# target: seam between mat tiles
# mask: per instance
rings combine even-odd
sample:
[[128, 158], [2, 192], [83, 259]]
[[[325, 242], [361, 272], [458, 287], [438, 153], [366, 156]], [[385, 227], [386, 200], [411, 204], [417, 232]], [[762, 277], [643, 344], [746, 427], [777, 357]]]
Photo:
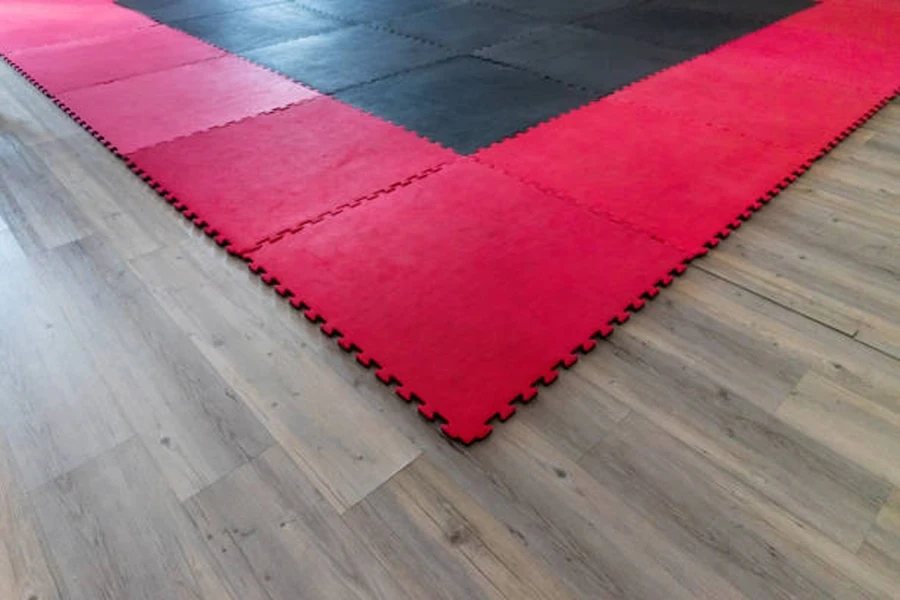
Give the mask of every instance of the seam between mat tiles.
[[811, 159], [772, 188], [766, 196], [754, 202], [732, 222], [710, 238], [701, 249], [692, 254], [688, 254], [637, 296], [627, 303], [619, 313], [602, 325], [584, 341], [577, 345], [516, 396], [483, 423], [490, 428], [483, 436], [465, 439], [453, 435], [448, 429], [448, 420], [428, 406], [428, 401], [406, 387], [401, 380], [337, 328], [330, 324], [323, 314], [311, 308], [298, 293], [280, 282], [277, 277], [267, 272], [264, 264], [249, 257], [249, 269], [258, 275], [280, 295], [288, 300], [293, 307], [301, 311], [308, 320], [318, 325], [324, 334], [337, 340], [338, 345], [344, 350], [355, 354], [357, 362], [369, 369], [375, 368], [375, 375], [379, 381], [393, 388], [396, 394], [408, 402], [415, 401], [420, 414], [428, 420], [441, 422], [443, 433], [467, 445], [484, 438], [492, 431], [491, 424], [496, 420], [504, 421], [514, 414], [519, 403], [525, 403], [537, 396], [540, 386], [549, 386], [558, 378], [561, 371], [573, 367], [581, 355], [587, 354], [597, 346], [598, 340], [608, 338], [617, 326], [625, 324], [632, 315], [640, 310], [685, 271], [692, 261], [705, 255], [778, 194], [785, 189], [812, 165], [813, 161], [823, 157], [900, 94], [899, 86], [894, 94], [876, 103], [859, 118], [846, 127], [827, 144]]
[[[556, 115], [550, 118], [518, 130], [481, 148], [477, 152], [484, 151], [525, 134], [534, 129], [565, 117], [570, 114], [586, 109], [592, 104], [612, 95], [619, 93], [653, 78], [660, 76], [670, 70], [698, 60], [737, 40], [732, 40], [698, 54], [692, 56], [683, 61], [668, 66], [617, 88], [591, 101]], [[780, 23], [784, 21], [789, 17], [769, 24], [747, 35], [751, 35]], [[482, 4], [492, 6], [488, 1]], [[567, 22], [566, 25], [570, 25], [574, 22]], [[811, 10], [814, 6], [804, 10]]]
[[59, 47], [64, 50], [66, 47], [82, 45], [88, 43], [100, 43], [129, 35], [139, 31], [154, 29], [160, 27], [160, 23], [154, 20], [147, 18], [153, 22], [150, 25], [131, 28], [121, 32], [111, 33], [94, 36], [83, 37], [67, 40], [60, 42], [51, 42], [47, 43], [11, 51], [6, 54], [12, 54], [27, 53], [36, 50], [41, 50], [53, 47]]
[[[568, 116], [587, 109], [594, 104], [602, 101], [606, 98], [660, 75], [670, 70], [687, 64], [696, 60], [706, 54], [700, 54], [674, 64], [635, 80], [598, 97], [539, 122], [518, 129], [504, 137], [476, 150], [475, 153], [483, 152], [526, 134], [532, 130], [555, 122]], [[548, 77], [552, 81], [557, 81], [552, 79]]]
[[[154, 19], [147, 17], [153, 24], [142, 26], [136, 26], [114, 34], [105, 34], [81, 37], [76, 38], [63, 41], [51, 42], [14, 50], [11, 53], [25, 52], [33, 50], [38, 50], [56, 46], [74, 45], [83, 42], [87, 42], [102, 41], [112, 39], [121, 35], [133, 33], [140, 31], [154, 28], [162, 24]], [[3, 57], [6, 62], [10, 62], [11, 59], [7, 58], [4, 53], [0, 52], [0, 57]], [[126, 8], [122, 10], [131, 10]], [[147, 16], [137, 12], [143, 16]]]
[[[587, 206], [560, 191], [543, 185], [524, 176], [511, 172], [476, 155], [471, 157], [477, 162], [513, 178], [528, 186], [597, 214], [642, 235], [682, 252], [688, 252], [692, 258], [704, 254], [726, 238], [765, 204], [769, 202], [810, 168], [814, 162], [822, 158], [844, 139], [890, 102], [900, 91], [899, 87], [894, 93], [886, 96], [879, 101], [861, 117], [845, 128], [777, 182], [760, 196], [751, 202], [699, 249], [682, 247], [662, 238], [614, 212], [605, 210], [595, 206]], [[735, 133], [731, 129], [713, 124], [707, 124], [661, 108], [655, 110], [699, 127], [710, 127], [721, 132]], [[588, 109], [591, 105], [605, 100], [601, 99], [580, 108]]]
[[[165, 27], [183, 34], [204, 44], [230, 55], [231, 54], [224, 50], [179, 30], [153, 20], [152, 25], [131, 29], [119, 33], [78, 39], [60, 43], [55, 43], [23, 49], [24, 52], [59, 47], [63, 49], [69, 46], [77, 46], [85, 42], [98, 43], [115, 40], [137, 32]], [[58, 92], [64, 94], [92, 87], [105, 85], [139, 76], [157, 73], [190, 65], [194, 65], [223, 58], [223, 56], [215, 56], [204, 58], [134, 75], [119, 76], [112, 79], [96, 82], [86, 86], [71, 88]], [[36, 84], [30, 76], [26, 76], [25, 70], [14, 64], [15, 58], [3, 56], [4, 60], [25, 77], [45, 95], [55, 100], [55, 96], [49, 93], [43, 86]], [[176, 139], [187, 136], [180, 136]]]
[[[415, 131], [395, 122], [378, 115], [373, 114], [358, 107], [342, 101], [333, 94], [337, 92], [327, 93], [299, 80], [292, 78], [277, 70], [265, 65], [252, 60], [240, 54], [231, 51], [218, 45], [184, 32], [181, 32], [199, 41], [223, 52], [227, 55], [237, 58], [249, 64], [269, 72], [281, 78], [316, 92], [322, 96], [327, 96], [333, 100], [341, 103], [369, 116], [399, 128], [418, 138], [452, 152], [456, 152], [455, 151], [434, 140], [432, 140]], [[302, 8], [314, 13], [343, 22], [352, 26], [368, 26], [364, 23], [358, 22], [313, 8], [294, 0], [288, 0]], [[341, 89], [348, 89], [357, 85], [362, 85], [390, 77], [408, 72], [426, 65], [420, 65], [416, 67], [412, 67], [396, 73], [372, 79], [372, 80]], [[159, 25], [178, 30], [168, 24], [147, 15], [144, 15]], [[9, 63], [24, 75], [24, 71], [17, 68], [8, 58], [2, 57]], [[437, 64], [456, 57], [449, 57], [429, 64]], [[140, 14], [145, 14], [138, 11], [134, 11]], [[44, 93], [52, 98], [46, 91]], [[287, 43], [292, 40], [288, 41], [279, 43]]]
[[305, 218], [293, 225], [267, 235], [255, 242], [247, 249], [236, 254], [248, 260], [253, 260], [249, 255], [268, 245], [276, 243], [285, 237], [299, 233], [308, 227], [319, 223], [327, 219], [338, 216], [349, 209], [355, 208], [369, 202], [390, 194], [397, 190], [422, 180], [438, 172], [455, 161], [455, 159], [450, 161], [426, 168], [410, 176], [395, 182], [372, 193], [362, 196], [331, 209], [322, 212], [315, 216]]
[[[475, 48], [463, 51], [448, 45], [394, 29], [386, 22], [365, 23], [368, 28], [406, 38], [452, 52], [454, 55], [436, 62], [409, 68], [402, 71], [339, 89], [335, 93], [341, 92], [398, 75], [403, 75], [418, 69], [445, 62], [457, 58], [471, 58], [527, 73], [572, 89], [590, 94], [597, 94], [593, 89], [552, 77], [548, 75], [521, 65], [509, 63], [489, 57], [478, 55], [477, 52], [498, 45], [526, 38], [535, 35], [545, 28], [553, 26], [549, 24], [529, 29], [504, 39]], [[486, 7], [516, 14], [512, 11], [477, 2], [465, 2], [464, 4]], [[448, 8], [444, 7], [422, 12], [434, 12]]]
[[[98, 131], [61, 100], [52, 93], [26, 71], [6, 55], [0, 53], [0, 58], [34, 87], [49, 99], [72, 120], [90, 134], [111, 153], [124, 162], [126, 166], [186, 218], [212, 238], [221, 246], [227, 249], [232, 254], [239, 254], [229, 247], [232, 243], [224, 236], [220, 235], [216, 228], [210, 225], [206, 219], [194, 211], [145, 171]], [[144, 149], [171, 142], [214, 129], [226, 127], [250, 118], [285, 110], [297, 105], [315, 100], [318, 96], [303, 100], [214, 126], [206, 129], [141, 148]]]
[[[233, 248], [232, 243], [226, 236], [220, 234], [218, 229], [159, 182], [107, 139], [60, 99], [52, 93], [13, 60], [0, 52], [0, 57], [21, 76], [53, 102], [74, 121], [117, 157], [123, 161], [130, 170], [155, 191], [161, 197], [232, 255], [243, 257], [250, 252], [257, 250], [264, 245], [278, 241], [285, 235], [297, 232], [308, 224], [316, 223], [329, 216], [333, 216], [417, 181], [435, 173], [455, 159], [423, 170], [369, 194], [355, 199], [329, 210], [303, 220], [297, 224], [268, 235], [253, 243], [248, 250], [239, 251]], [[308, 102], [312, 102], [326, 95], [320, 95], [213, 126], [203, 130], [180, 136], [135, 150], [142, 150], [188, 138], [198, 134], [227, 127], [256, 117], [277, 113]], [[285, 78], [292, 83], [297, 83], [292, 80]]]

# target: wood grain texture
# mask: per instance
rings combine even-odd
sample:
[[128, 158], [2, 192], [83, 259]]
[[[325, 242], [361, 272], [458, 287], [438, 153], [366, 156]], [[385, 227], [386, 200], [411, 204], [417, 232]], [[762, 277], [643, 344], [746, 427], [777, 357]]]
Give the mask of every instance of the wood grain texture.
[[91, 237], [44, 254], [36, 261], [52, 297], [56, 299], [73, 329], [97, 364], [105, 365], [102, 376], [132, 427], [142, 438], [180, 499], [186, 498], [263, 451], [275, 442], [237, 393], [201, 355], [192, 349], [188, 335], [172, 323], [139, 281], [101, 238]]
[[60, 598], [43, 550], [31, 503], [19, 478], [10, 448], [1, 430], [0, 432], [0, 598], [15, 600], [56, 600]]
[[231, 598], [213, 568], [211, 558], [200, 537], [138, 438], [132, 439], [38, 489], [31, 495], [55, 569], [62, 596], [78, 600], [161, 599]]
[[90, 234], [92, 230], [83, 215], [75, 208], [71, 193], [46, 168], [34, 151], [14, 138], [3, 136], [0, 140], [0, 214], [23, 248], [31, 254], [71, 242]]
[[274, 448], [191, 499], [187, 507], [234, 588], [244, 598], [292, 599], [301, 596], [305, 598], [363, 598], [396, 599], [409, 598], [398, 585], [397, 581], [361, 543], [325, 498], [303, 474], [281, 448]]
[[229, 257], [7, 67], [0, 70], [0, 598], [36, 600], [382, 598], [526, 598], [615, 600], [890, 600], [900, 595], [900, 102], [885, 109], [632, 319], [481, 443], [468, 448], [451, 443], [235, 259]]
[[483, 509], [454, 482], [450, 480], [425, 458], [419, 458], [347, 513], [345, 519], [386, 566], [392, 575], [404, 588], [410, 598], [446, 598], [565, 599], [570, 597], [556, 579], [533, 558], [515, 536]]
[[25, 489], [32, 489], [122, 442], [132, 435], [132, 430], [122, 414], [114, 396], [102, 377], [103, 366], [94, 361], [74, 332], [60, 305], [51, 298], [31, 259], [8, 261], [0, 272], [0, 341], [0, 425], [5, 431], [12, 453], [16, 457]]
[[[597, 445], [581, 462], [595, 478], [638, 509], [645, 518], [665, 531], [685, 553], [715, 567], [716, 571], [735, 584], [749, 598], [876, 598], [895, 589], [897, 578], [882, 578], [864, 565], [850, 552], [822, 536], [810, 536], [809, 544], [799, 544], [798, 536], [805, 534], [788, 512], [763, 497], [750, 486], [707, 461], [703, 455], [640, 416], [632, 415], [609, 437]], [[877, 581], [880, 589], [871, 591]]]
[[153, 294], [191, 335], [196, 351], [206, 357], [241, 395], [277, 440], [296, 461], [305, 474], [315, 481], [338, 512], [355, 504], [420, 454], [411, 442], [397, 432], [372, 403], [347, 382], [339, 378], [321, 376], [324, 365], [286, 330], [302, 320], [297, 311], [276, 310], [271, 292], [236, 259], [224, 260], [220, 250], [190, 244], [148, 254], [132, 262], [133, 269], [147, 282]]
[[884, 505], [858, 553], [861, 559], [875, 568], [886, 574], [895, 574], [900, 572], [900, 489], [896, 489], [888, 502]]

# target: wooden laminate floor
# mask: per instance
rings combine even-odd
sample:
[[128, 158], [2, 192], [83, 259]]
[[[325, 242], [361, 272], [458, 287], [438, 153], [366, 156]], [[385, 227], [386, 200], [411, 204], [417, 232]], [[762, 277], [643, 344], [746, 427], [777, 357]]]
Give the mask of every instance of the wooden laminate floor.
[[427, 599], [851, 599], [900, 598], [900, 102], [887, 108], [709, 256], [490, 437], [469, 449], [451, 443], [261, 282], [164, 203], [119, 162], [8, 68], [0, 68], [0, 600]]

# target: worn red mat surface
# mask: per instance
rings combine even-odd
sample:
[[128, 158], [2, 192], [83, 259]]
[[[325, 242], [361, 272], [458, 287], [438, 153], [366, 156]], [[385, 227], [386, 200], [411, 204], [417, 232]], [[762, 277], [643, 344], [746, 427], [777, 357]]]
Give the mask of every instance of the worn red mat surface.
[[532, 399], [539, 383], [549, 383], [664, 286], [694, 257], [708, 251], [893, 96], [900, 86], [900, 4], [886, 0], [828, 1], [466, 157], [239, 59], [229, 56], [117, 6], [93, 0], [0, 5], [0, 53], [117, 153], [186, 215], [238, 255], [324, 330], [429, 418], [441, 420], [446, 434], [467, 443], [489, 434], [492, 419], [510, 417], [517, 402]]

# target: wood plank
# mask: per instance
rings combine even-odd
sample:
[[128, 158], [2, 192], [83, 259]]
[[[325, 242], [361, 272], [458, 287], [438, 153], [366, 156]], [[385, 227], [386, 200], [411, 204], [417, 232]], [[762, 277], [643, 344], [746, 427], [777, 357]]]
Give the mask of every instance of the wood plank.
[[[784, 510], [760, 496], [751, 488], [715, 466], [713, 462], [640, 416], [630, 414], [610, 437], [603, 440], [582, 460], [582, 464], [599, 482], [638, 510], [646, 520], [665, 532], [681, 549], [732, 582], [749, 598], [819, 599], [872, 598], [890, 597], [899, 578], [877, 575], [848, 551], [821, 536], [811, 544], [807, 530], [798, 524], [784, 528], [792, 519]], [[876, 594], [868, 589], [876, 581], [879, 589]]]
[[[682, 334], [672, 342], [690, 347], [683, 349], [693, 353], [692, 358], [702, 356], [704, 363], [719, 359], [710, 356], [719, 349], [714, 339], [703, 348], [704, 332], [710, 329], [705, 323], [712, 322], [719, 331], [713, 334], [717, 337], [728, 336], [730, 345], [751, 344], [760, 350], [734, 357], [733, 370], [753, 372], [748, 360], [759, 362], [755, 354], [769, 348], [769, 375], [757, 371], [758, 376], [781, 382], [779, 386], [770, 385], [767, 395], [755, 402], [772, 412], [810, 367], [814, 366], [824, 375], [832, 378], [850, 390], [876, 401], [892, 402], [900, 388], [900, 372], [895, 359], [866, 347], [845, 336], [783, 308], [773, 302], [697, 270], [692, 270], [647, 310], [660, 325], [658, 330]], [[699, 331], [695, 332], [673, 320], [679, 312], [690, 311]]]
[[303, 318], [244, 268], [240, 260], [226, 260], [220, 250], [187, 243], [182, 247], [149, 254], [131, 263], [134, 269], [147, 283], [155, 297], [191, 335], [196, 347], [243, 397], [274, 436], [338, 511], [343, 511], [363, 498], [418, 455], [419, 451], [384, 418], [379, 404], [361, 396], [352, 384], [336, 377], [322, 376], [324, 366], [295, 334], [308, 325]]
[[34, 151], [13, 137], [3, 136], [0, 140], [0, 215], [15, 235], [23, 249], [30, 254], [69, 243], [90, 234], [92, 230], [73, 202], [72, 195], [45, 167]]
[[24, 252], [12, 232], [8, 229], [3, 228], [4, 223], [0, 219], [0, 265], [9, 264], [17, 262], [21, 262], [25, 260], [26, 256]]
[[136, 437], [75, 470], [49, 483], [32, 493], [32, 498], [54, 565], [62, 596], [68, 600], [126, 599], [130, 600], [187, 599], [193, 600], [233, 598], [220, 581], [208, 552], [199, 535], [165, 483], [150, 456]]
[[[87, 144], [79, 137], [70, 137], [36, 145], [34, 151], [45, 169], [71, 193], [72, 200], [93, 230], [101, 234], [122, 258], [129, 259], [199, 234], [199, 230], [128, 169], [123, 161], [116, 159], [102, 145], [94, 143]], [[122, 193], [123, 188], [130, 191], [126, 194]]]
[[900, 489], [896, 489], [887, 503], [886, 502], [860, 550], [858, 554], [862, 560], [884, 573], [900, 573]]
[[[859, 362], [851, 370], [862, 373], [870, 367], [867, 354], [889, 360], [862, 347], [863, 356], [857, 356], [854, 342], [822, 328], [797, 315], [744, 292], [697, 270], [682, 277], [672, 289], [617, 331], [610, 340], [572, 370], [574, 375], [586, 378], [631, 409], [712, 460], [718, 466], [849, 549], [856, 550], [890, 489], [890, 485], [796, 428], [781, 422], [767, 406], [778, 406], [792, 389], [769, 388], [777, 396], [756, 404], [746, 395], [759, 393], [748, 387], [746, 377], [725, 381], [714, 365], [724, 357], [724, 350], [710, 360], [710, 352], [721, 338], [741, 349], [729, 362], [736, 369], [746, 368], [757, 377], [767, 379], [768, 386], [781, 378], [787, 383], [799, 381], [811, 363], [821, 361], [812, 351], [818, 336], [826, 335], [821, 351], [825, 357], [844, 351]], [[755, 369], [763, 362], [756, 354], [770, 356], [769, 371]], [[837, 355], [849, 365], [851, 359]]]
[[778, 417], [822, 444], [847, 457], [874, 474], [900, 487], [900, 394], [891, 402], [874, 401], [849, 391], [830, 379], [812, 371], [804, 377], [777, 411]]
[[24, 260], [6, 262], [0, 272], [0, 417], [0, 425], [5, 431], [26, 489], [32, 489], [122, 442], [133, 434], [101, 375], [103, 367], [94, 361], [73, 332], [64, 312], [39, 279], [32, 261]]
[[[883, 226], [879, 231], [849, 223], [848, 209], [817, 206], [815, 218], [801, 208], [804, 200], [785, 196], [786, 209], [765, 211], [748, 227], [708, 256], [697, 262], [697, 266], [852, 336], [864, 322], [890, 323], [896, 311], [896, 296], [900, 283], [900, 239], [894, 232], [900, 227], [900, 214], [892, 221], [878, 217]], [[817, 226], [819, 218], [825, 222]]]
[[0, 138], [9, 136], [17, 139], [29, 146], [70, 136], [80, 137], [82, 144], [94, 143], [92, 137], [73, 121], [61, 110], [4, 62], [0, 59], [0, 104], [3, 108], [0, 124]]
[[293, 599], [300, 597], [312, 599], [399, 599], [408, 598], [396, 581], [364, 547], [331, 506], [280, 447], [274, 447], [189, 500], [186, 506], [234, 589], [240, 592], [240, 598]]
[[510, 600], [546, 598], [561, 599], [570, 597], [555, 578], [529, 553], [521, 541], [490, 515], [424, 457], [420, 457], [346, 514], [345, 518], [386, 565], [412, 598], [506, 598]]
[[630, 409], [610, 395], [601, 393], [597, 386], [583, 378], [563, 375], [555, 383], [540, 390], [540, 400], [526, 405], [518, 405], [516, 418], [520, 418], [526, 423], [541, 431], [543, 437], [551, 441], [552, 445], [573, 460], [577, 460], [630, 413]]
[[891, 185], [900, 175], [898, 167], [886, 177], [886, 164], [900, 165], [900, 155], [875, 145], [879, 137], [871, 131], [868, 138], [851, 137], [852, 148], [842, 147], [835, 153], [853, 160], [853, 170], [833, 159], [821, 162], [779, 197], [772, 208], [755, 215], [751, 223], [705, 258], [697, 262], [697, 266], [850, 335], [864, 329], [871, 344], [890, 352], [900, 343], [900, 327], [896, 322], [898, 289], [900, 284], [900, 187], [881, 185], [871, 188], [872, 181], [886, 180]]
[[510, 496], [523, 499], [535, 509], [543, 520], [560, 533], [564, 543], [556, 546], [554, 560], [582, 560], [592, 571], [597, 588], [590, 598], [679, 599], [715, 598], [719, 600], [747, 597], [711, 565], [705, 564], [683, 551], [667, 535], [637, 512], [628, 500], [619, 497], [580, 466], [555, 449], [541, 434], [520, 421], [510, 420], [500, 432], [493, 434], [490, 444], [472, 448], [471, 453], [492, 477], [500, 480]]
[[[356, 384], [367, 399], [380, 404], [393, 426], [423, 449], [426, 458], [449, 478], [525, 546], [542, 568], [553, 574], [573, 597], [599, 599], [614, 597], [615, 586], [609, 579], [603, 567], [592, 560], [593, 555], [581, 547], [581, 543], [568, 533], [568, 529], [557, 525], [552, 517], [555, 513], [551, 494], [547, 502], [535, 502], [531, 493], [508, 479], [507, 474], [518, 467], [525, 478], [533, 467], [504, 463], [504, 455], [499, 455], [493, 464], [481, 459], [479, 452], [493, 453], [498, 439], [505, 437], [508, 426], [516, 424], [538, 404], [533, 402], [519, 408], [519, 414], [499, 428], [486, 441], [467, 448], [449, 442], [441, 436], [435, 425], [425, 421], [409, 406], [398, 400], [391, 391], [364, 371], [360, 377], [359, 371], [331, 346], [324, 346], [323, 351], [330, 368], [344, 376], [341, 367], [346, 368], [348, 380], [355, 374], [359, 377]], [[559, 454], [570, 461], [568, 445]], [[331, 356], [326, 354], [330, 350], [335, 353]]]
[[0, 598], [15, 600], [23, 599], [52, 600], [60, 598], [41, 544], [31, 504], [22, 485], [12, 458], [12, 453], [4, 435], [0, 430]]
[[269, 447], [275, 442], [236, 392], [196, 350], [190, 340], [157, 304], [142, 284], [102, 239], [93, 236], [40, 257], [41, 273], [48, 288], [63, 308], [67, 319], [96, 362], [105, 366], [102, 375], [132, 427], [141, 437], [178, 497], [183, 500]]

